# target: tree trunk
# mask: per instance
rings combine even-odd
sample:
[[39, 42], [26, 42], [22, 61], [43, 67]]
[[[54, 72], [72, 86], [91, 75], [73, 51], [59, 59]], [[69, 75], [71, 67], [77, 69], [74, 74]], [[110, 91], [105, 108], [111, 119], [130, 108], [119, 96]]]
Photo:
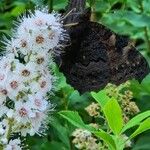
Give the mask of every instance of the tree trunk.
[[79, 17], [83, 12], [85, 8], [86, 0], [69, 0], [66, 12], [67, 15], [70, 11], [71, 12], [66, 18], [64, 22], [67, 23], [73, 23], [77, 21], [77, 17], [78, 19]]

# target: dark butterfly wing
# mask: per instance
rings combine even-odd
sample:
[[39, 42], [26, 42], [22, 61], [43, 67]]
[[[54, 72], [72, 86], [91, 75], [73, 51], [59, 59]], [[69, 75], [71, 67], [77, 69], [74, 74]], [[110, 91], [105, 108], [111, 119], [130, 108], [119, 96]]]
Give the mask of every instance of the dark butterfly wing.
[[67, 79], [67, 82], [71, 84], [74, 88], [79, 90], [81, 93], [92, 90], [92, 89], [97, 90], [101, 87], [103, 87], [107, 84], [110, 79], [110, 66], [108, 61], [107, 50], [107, 46], [100, 41], [99, 38], [99, 34], [95, 34], [95, 29], [90, 28], [90, 27], [83, 23], [77, 26], [71, 28], [70, 34], [72, 42], [71, 46], [67, 47], [65, 51], [65, 55], [62, 58], [62, 64], [60, 69], [65, 75]]
[[[123, 48], [118, 48], [121, 50], [111, 55], [108, 54], [110, 58], [111, 74], [111, 83], [119, 84], [124, 82], [130, 79], [132, 79], [134, 78], [141, 82], [143, 79], [150, 71], [148, 64], [145, 59], [137, 49], [129, 42], [127, 43], [129, 44], [122, 46], [124, 45], [120, 46]], [[120, 39], [116, 36], [117, 37], [114, 51], [115, 49], [116, 51], [117, 47], [116, 45], [118, 44]], [[119, 37], [123, 39], [125, 38], [123, 37]], [[114, 58], [117, 61], [113, 61]], [[114, 55], [115, 54], [116, 54], [115, 58]]]
[[81, 93], [94, 90], [98, 90], [104, 87], [109, 82], [117, 84], [124, 82], [129, 79], [135, 78], [141, 81], [149, 72], [149, 67], [146, 61], [142, 55], [135, 49], [133, 45], [129, 42], [127, 37], [117, 35], [108, 29], [104, 26], [100, 24], [88, 21], [86, 23], [82, 22], [77, 25], [70, 28], [69, 31], [71, 39], [71, 45], [66, 48], [65, 53], [62, 57], [62, 64], [60, 70], [63, 72], [67, 79], [67, 82], [70, 84]]

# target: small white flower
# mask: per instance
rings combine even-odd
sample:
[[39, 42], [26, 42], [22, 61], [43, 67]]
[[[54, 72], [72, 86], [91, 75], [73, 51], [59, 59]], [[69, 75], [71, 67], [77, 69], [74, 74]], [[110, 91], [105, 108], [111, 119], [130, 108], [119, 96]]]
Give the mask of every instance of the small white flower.
[[8, 93], [6, 89], [2, 87], [2, 89], [0, 86], [0, 107], [6, 100], [6, 98]]
[[130, 139], [129, 141], [129, 137], [124, 134], [123, 133], [122, 137], [125, 142], [126, 142], [125, 145], [126, 149], [128, 147], [131, 147], [132, 143]]
[[11, 64], [14, 60], [14, 55], [13, 54], [9, 54], [5, 56], [0, 59], [0, 71], [1, 69], [0, 76], [0, 84], [1, 86], [5, 84], [6, 80], [11, 68]]
[[0, 136], [2, 136], [5, 132], [5, 130], [4, 129], [0, 127]]
[[47, 127], [48, 119], [47, 113], [45, 112], [46, 113], [41, 112], [37, 112], [35, 117], [31, 119], [31, 123], [32, 127], [30, 132], [32, 133], [29, 133], [33, 135], [36, 134], [40, 134], [38, 135], [44, 134]]
[[14, 110], [12, 109], [8, 109], [8, 110], [6, 114], [8, 118], [12, 118], [14, 114]]
[[2, 70], [2, 72], [0, 72], [0, 85], [4, 85], [7, 78], [7, 73]]
[[4, 105], [0, 105], [0, 118], [4, 115], [6, 114], [9, 109], [5, 106]]
[[25, 123], [29, 122], [30, 118], [35, 117], [36, 114], [35, 113], [32, 109], [32, 104], [31, 106], [30, 102], [22, 102], [18, 101], [16, 102], [15, 103], [15, 112], [13, 118], [14, 116], [14, 118], [17, 122], [25, 124]]
[[51, 75], [50, 74], [48, 75], [44, 76], [46, 77], [42, 76], [39, 80], [38, 82], [39, 84], [39, 88], [42, 93], [43, 91], [43, 94], [45, 94], [49, 91], [51, 91], [52, 87], [52, 83], [53, 85], [52, 80], [53, 79]]
[[6, 54], [5, 56], [1, 57], [0, 62], [0, 68], [8, 70], [10, 70], [11, 66], [11, 62], [14, 61], [15, 57], [16, 56], [12, 53], [8, 53], [10, 54]]
[[33, 107], [35, 110], [35, 112], [41, 112], [42, 110], [42, 112], [46, 110], [48, 105], [47, 99], [46, 101], [43, 96], [39, 93], [38, 93], [34, 95], [29, 95], [29, 101], [32, 103], [30, 104], [34, 106]]
[[3, 136], [4, 138], [4, 134], [6, 133], [6, 128], [8, 125], [6, 121], [4, 120], [3, 119], [0, 123], [0, 136]]
[[25, 89], [25, 88], [23, 84], [23, 80], [22, 80], [21, 76], [17, 76], [16, 74], [11, 73], [8, 77], [8, 79], [6, 83], [6, 88], [8, 92], [7, 94], [10, 99], [15, 100], [17, 97], [20, 91], [26, 90]]
[[30, 80], [36, 77], [37, 76], [36, 67], [35, 63], [31, 62], [30, 62], [25, 65], [21, 63], [16, 63], [16, 69], [15, 67], [14, 74], [15, 74], [21, 78], [25, 81]]
[[46, 73], [44, 74], [46, 75], [41, 75], [41, 76], [37, 81], [33, 81], [30, 83], [30, 87], [31, 93], [35, 93], [40, 92], [42, 96], [45, 96], [47, 92], [51, 91], [53, 84], [53, 80], [52, 82], [53, 78], [52, 75], [50, 73], [46, 74], [48, 72], [43, 71], [42, 74]]
[[47, 67], [49, 65], [52, 58], [48, 55], [45, 53], [38, 53], [36, 54], [31, 54], [30, 59], [30, 61], [35, 63], [36, 64], [38, 68], [42, 69], [46, 69], [44, 68]]
[[5, 138], [1, 138], [0, 141], [2, 145], [6, 145], [8, 143], [8, 139], [4, 137]]
[[13, 44], [15, 45], [15, 49], [14, 47], [13, 49], [17, 50], [13, 52], [15, 53], [16, 52], [19, 52], [23, 54], [24, 55], [28, 55], [26, 54], [30, 53], [31, 49], [31, 44], [30, 40], [27, 36], [24, 35], [20, 36], [20, 37], [13, 40]]
[[36, 112], [35, 115], [36, 113], [35, 117], [29, 118], [31, 119], [27, 121], [29, 122], [24, 123], [26, 122], [22, 123], [17, 123], [17, 121], [13, 127], [13, 131], [16, 132], [21, 132], [21, 135], [25, 137], [28, 133], [31, 137], [32, 136], [36, 134], [40, 135], [44, 134], [46, 129], [47, 129], [47, 125], [48, 119], [47, 112]]
[[7, 39], [6, 40], [4, 43], [6, 46], [6, 52], [9, 54], [10, 53], [14, 55], [14, 56], [18, 56], [17, 52], [17, 48], [16, 43], [14, 38], [12, 36], [11, 40]]
[[21, 141], [20, 139], [13, 139], [15, 140], [10, 140], [9, 142], [4, 149], [5, 150], [22, 150]]

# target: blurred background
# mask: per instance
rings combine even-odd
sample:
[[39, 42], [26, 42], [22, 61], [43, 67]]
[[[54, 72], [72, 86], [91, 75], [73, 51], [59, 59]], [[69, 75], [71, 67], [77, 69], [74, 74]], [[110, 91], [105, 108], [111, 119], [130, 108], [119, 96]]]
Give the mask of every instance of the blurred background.
[[[144, 56], [150, 64], [150, 0], [87, 0], [86, 5], [92, 8], [92, 15], [91, 20], [101, 23], [108, 27], [116, 33], [129, 36], [132, 41], [134, 41], [137, 48]], [[44, 6], [48, 6], [49, 10], [53, 10], [61, 12], [64, 12], [68, 2], [67, 0], [0, 0], [0, 40], [5, 35], [11, 35], [11, 28], [13, 27], [13, 23], [19, 15], [23, 14], [26, 10], [30, 9], [34, 9], [35, 5]], [[52, 113], [49, 119], [50, 119], [49, 128], [47, 132], [48, 134], [42, 138], [38, 137], [29, 137], [27, 142], [31, 150], [63, 150], [76, 149], [71, 143], [71, 134], [74, 129], [74, 127], [64, 122], [57, 114]], [[56, 65], [55, 73], [59, 78], [58, 83], [58, 87], [55, 95], [50, 97], [52, 103], [56, 104], [55, 111], [64, 110], [66, 109], [79, 111], [82, 116], [87, 123], [91, 119], [86, 117], [86, 113], [84, 109], [87, 106], [91, 103], [92, 99], [89, 93], [86, 93], [80, 96], [79, 93], [66, 83], [65, 77], [59, 71]], [[131, 81], [130, 89], [133, 93], [133, 99], [138, 106], [141, 112], [150, 109], [150, 75], [148, 75], [140, 85], [136, 80]], [[140, 150], [150, 150], [150, 133], [146, 133], [141, 135], [133, 141], [133, 147], [127, 149]], [[3, 50], [2, 47], [0, 49]]]

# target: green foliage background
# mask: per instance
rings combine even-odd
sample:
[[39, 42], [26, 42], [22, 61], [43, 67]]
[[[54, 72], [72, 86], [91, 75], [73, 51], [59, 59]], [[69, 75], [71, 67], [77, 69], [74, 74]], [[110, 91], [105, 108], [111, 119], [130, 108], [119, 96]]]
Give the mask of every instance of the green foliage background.
[[[117, 33], [127, 35], [136, 43], [136, 46], [139, 50], [145, 57], [150, 64], [150, 0], [87, 0], [87, 7], [92, 7], [92, 20], [96, 21], [103, 24], [107, 26]], [[82, 95], [79, 95], [78, 91], [74, 90], [72, 87], [67, 84], [65, 78], [62, 73], [59, 72], [57, 66], [54, 71], [59, 78], [57, 91], [56, 91], [55, 95], [50, 97], [52, 103], [56, 104], [55, 110], [50, 117], [49, 129], [46, 136], [42, 138], [37, 136], [27, 138], [30, 149], [35, 150], [68, 150], [75, 149], [71, 143], [71, 134], [75, 127], [70, 124], [65, 120], [56, 113], [61, 110], [75, 110], [79, 112], [85, 122], [90, 122], [91, 118], [87, 114], [84, 109], [87, 106], [93, 101], [94, 101], [89, 92]], [[0, 38], [6, 34], [11, 34], [11, 29], [13, 25], [13, 22], [18, 16], [26, 11], [26, 9], [33, 9], [35, 5], [48, 5], [49, 9], [57, 11], [64, 9], [67, 4], [67, 0], [0, 0]], [[150, 75], [148, 75], [140, 85], [137, 81], [132, 81], [130, 88], [134, 95], [134, 100], [142, 111], [150, 109]], [[137, 137], [133, 142], [133, 147], [130, 149], [137, 150], [150, 150], [150, 133], [147, 132]]]

